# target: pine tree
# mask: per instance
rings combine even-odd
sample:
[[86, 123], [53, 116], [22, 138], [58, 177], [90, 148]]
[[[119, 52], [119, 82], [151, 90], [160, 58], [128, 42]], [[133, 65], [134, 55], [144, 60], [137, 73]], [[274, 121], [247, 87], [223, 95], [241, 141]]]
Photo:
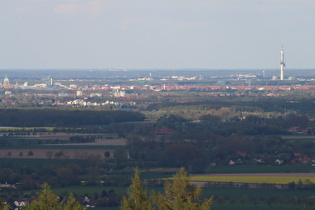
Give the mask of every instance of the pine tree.
[[126, 210], [140, 209], [141, 210], [153, 209], [157, 208], [161, 210], [210, 210], [212, 203], [212, 196], [210, 199], [206, 199], [202, 202], [198, 202], [202, 191], [201, 186], [197, 186], [190, 184], [190, 178], [184, 168], [181, 168], [173, 177], [172, 181], [166, 181], [164, 188], [165, 193], [164, 194], [152, 192], [150, 198], [142, 189], [141, 180], [139, 176], [139, 170], [137, 167], [128, 192], [128, 197], [124, 197], [121, 203], [121, 209]]
[[[4, 201], [1, 197], [0, 200], [0, 209], [3, 210], [9, 210], [9, 206], [7, 203], [6, 205]], [[0, 190], [1, 192], [1, 188]]]
[[63, 202], [59, 203], [59, 199], [58, 196], [53, 193], [50, 186], [46, 183], [42, 184], [42, 188], [38, 194], [38, 201], [33, 201], [30, 205], [26, 205], [26, 206], [21, 208], [24, 210], [52, 210], [52, 209], [56, 210], [60, 209], [71, 210], [85, 210], [86, 208], [82, 206], [79, 202], [76, 201], [72, 193], [70, 195], [66, 203]]
[[140, 172], [138, 167], [136, 167], [134, 176], [132, 179], [132, 184], [129, 186], [128, 197], [124, 196], [120, 207], [123, 210], [131, 210], [135, 209], [146, 210], [154, 209], [153, 208], [152, 204], [147, 195], [146, 192], [143, 191], [140, 177], [139, 176]]
[[66, 202], [64, 203], [63, 208], [65, 210], [85, 210], [86, 208], [81, 205], [75, 198], [73, 194], [74, 193], [70, 193], [70, 194]]
[[37, 201], [33, 201], [31, 204], [31, 205], [26, 206], [22, 209], [31, 210], [46, 210], [57, 209], [61, 209], [61, 207], [58, 201], [58, 196], [53, 193], [50, 187], [47, 183], [44, 183], [41, 188], [42, 188], [39, 193], [38, 199], [38, 203]]
[[189, 210], [187, 209], [196, 210], [210, 210], [212, 202], [212, 197], [209, 199], [205, 199], [203, 202], [199, 203], [199, 199], [202, 191], [201, 186], [197, 186], [190, 184], [190, 178], [184, 168], [181, 168], [173, 177], [173, 181], [166, 181], [164, 187], [165, 193], [164, 195], [160, 193], [157, 196], [154, 192], [152, 195], [153, 200], [160, 209], [166, 210], [170, 209], [171, 210]]

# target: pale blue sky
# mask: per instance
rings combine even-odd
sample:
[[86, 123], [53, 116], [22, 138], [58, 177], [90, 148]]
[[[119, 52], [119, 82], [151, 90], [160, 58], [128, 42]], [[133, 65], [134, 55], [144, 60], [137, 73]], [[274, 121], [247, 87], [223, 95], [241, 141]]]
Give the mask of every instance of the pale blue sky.
[[281, 41], [284, 37], [285, 60], [288, 68], [315, 68], [315, 0], [0, 0], [0, 69], [25, 68], [29, 69], [58, 68], [86, 68], [159, 69], [195, 68], [218, 69], [279, 69]]

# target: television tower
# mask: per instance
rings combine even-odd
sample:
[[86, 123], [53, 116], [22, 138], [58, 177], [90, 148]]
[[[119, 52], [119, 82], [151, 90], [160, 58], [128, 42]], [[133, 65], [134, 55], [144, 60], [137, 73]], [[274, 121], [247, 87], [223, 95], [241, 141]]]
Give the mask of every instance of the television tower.
[[284, 78], [284, 69], [285, 65], [284, 58], [283, 41], [283, 37], [282, 40], [282, 45], [280, 55], [280, 80], [283, 80]]

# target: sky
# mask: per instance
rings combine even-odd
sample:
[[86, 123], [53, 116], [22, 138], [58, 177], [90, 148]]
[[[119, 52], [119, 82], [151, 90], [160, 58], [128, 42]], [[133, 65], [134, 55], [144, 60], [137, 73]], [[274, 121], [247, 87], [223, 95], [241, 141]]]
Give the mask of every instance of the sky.
[[309, 0], [0, 0], [0, 69], [105, 69], [109, 68], [130, 69], [180, 69], [184, 68], [221, 69], [275, 69], [280, 68], [280, 59], [281, 41], [283, 37], [286, 67], [292, 69], [315, 69], [315, 0]]

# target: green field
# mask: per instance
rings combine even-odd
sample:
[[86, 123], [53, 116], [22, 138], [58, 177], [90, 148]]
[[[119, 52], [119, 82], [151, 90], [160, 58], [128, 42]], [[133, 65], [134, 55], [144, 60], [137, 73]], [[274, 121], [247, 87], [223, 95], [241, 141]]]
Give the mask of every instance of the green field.
[[243, 165], [223, 166], [211, 167], [207, 168], [206, 173], [305, 173], [312, 172], [315, 168], [310, 165], [282, 165], [278, 166], [274, 165], [269, 165], [265, 164], [267, 165]]
[[281, 136], [281, 138], [282, 138], [289, 141], [314, 141], [315, 139], [315, 137], [313, 136], [303, 136], [293, 135], [289, 135], [287, 136]]
[[[236, 188], [232, 189], [222, 188], [203, 188], [202, 197], [209, 197], [214, 196], [214, 201], [213, 206], [210, 210], [251, 210], [256, 209], [267, 210], [271, 209], [278, 210], [283, 210], [290, 209], [299, 210], [304, 209], [304, 203], [303, 199], [308, 198], [315, 195], [312, 190], [295, 190], [273, 189], [246, 189]], [[305, 205], [306, 209], [313, 209], [310, 207], [314, 207], [314, 204]]]
[[293, 182], [298, 183], [301, 179], [303, 184], [307, 183], [306, 179], [313, 183], [315, 183], [315, 177], [302, 177], [304, 178], [299, 177], [295, 177], [277, 176], [192, 176], [190, 181], [195, 181], [216, 182], [226, 182], [247, 183], [260, 183], [281, 184], [287, 184]]
[[9, 168], [11, 167], [15, 169], [16, 168], [30, 167], [33, 168], [42, 168], [52, 166], [54, 165], [58, 167], [66, 166], [70, 164], [83, 164], [81, 163], [87, 164], [87, 161], [85, 160], [69, 159], [32, 159], [30, 162], [30, 159], [16, 158], [2, 158], [0, 162], [0, 168]]

